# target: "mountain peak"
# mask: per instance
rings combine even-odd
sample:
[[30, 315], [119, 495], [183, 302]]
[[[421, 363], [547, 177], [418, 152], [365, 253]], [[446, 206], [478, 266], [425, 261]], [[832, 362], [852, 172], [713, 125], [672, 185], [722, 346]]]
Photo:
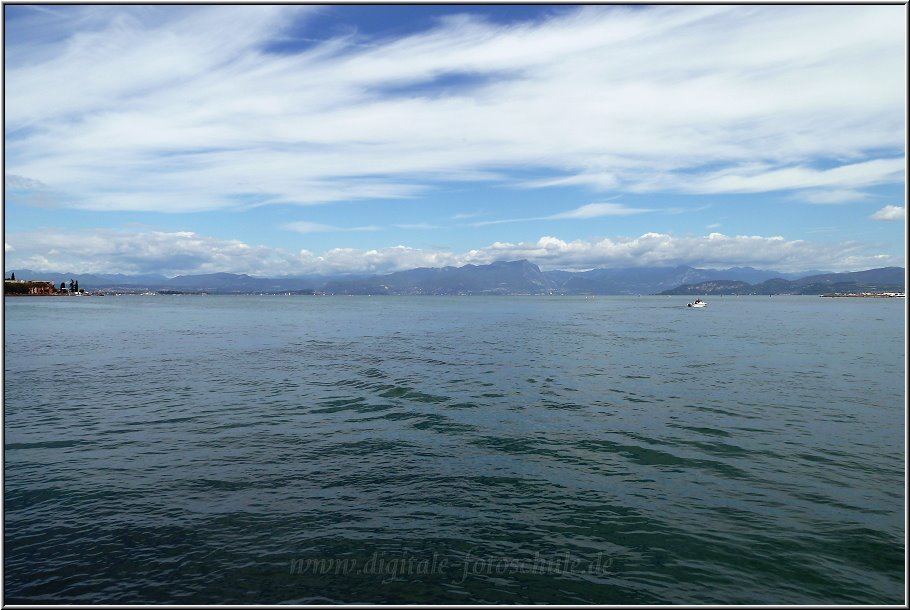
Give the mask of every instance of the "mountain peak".
[[489, 264], [490, 267], [510, 267], [528, 269], [539, 273], [540, 271], [539, 266], [525, 259], [518, 259], [520, 260], [506, 261], [497, 261]]

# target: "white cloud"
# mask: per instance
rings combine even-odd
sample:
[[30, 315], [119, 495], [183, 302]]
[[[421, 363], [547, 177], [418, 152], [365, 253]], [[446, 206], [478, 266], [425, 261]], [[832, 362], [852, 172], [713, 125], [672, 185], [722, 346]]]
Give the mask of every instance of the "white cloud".
[[282, 228], [304, 234], [310, 233], [360, 231], [377, 231], [381, 228], [377, 226], [341, 227], [304, 221], [296, 221], [288, 223], [282, 225]]
[[881, 221], [897, 221], [905, 219], [905, 208], [901, 206], [887, 205], [870, 216], [871, 219]]
[[781, 236], [728, 236], [717, 232], [704, 236], [681, 236], [652, 232], [640, 236], [568, 241], [545, 235], [534, 242], [495, 242], [487, 246], [459, 253], [441, 249], [422, 249], [402, 245], [371, 249], [336, 248], [317, 254], [307, 250], [296, 252], [205, 236], [190, 232], [83, 230], [76, 241], [69, 230], [49, 230], [13, 233], [10, 238], [16, 245], [15, 251], [7, 251], [6, 267], [89, 273], [159, 273], [170, 275], [224, 271], [264, 276], [345, 273], [349, 272], [382, 273], [424, 266], [435, 267], [451, 265], [484, 264], [500, 260], [528, 259], [546, 269], [580, 270], [601, 267], [670, 266], [684, 264], [707, 267], [750, 266], [786, 271], [800, 271], [808, 269], [854, 270], [891, 265], [903, 265], [903, 259], [881, 254], [868, 245], [856, 242], [819, 243], [786, 239]]
[[285, 264], [284, 257], [279, 251], [262, 246], [251, 246], [237, 240], [224, 240], [189, 232], [162, 232], [158, 231], [130, 232], [101, 229], [79, 231], [79, 238], [74, 240], [72, 230], [56, 229], [14, 233], [15, 255], [7, 255], [5, 263], [8, 268], [28, 268], [39, 271], [70, 271], [88, 273], [161, 273], [169, 275], [235, 270], [239, 272], [264, 272], [273, 264], [280, 269]]
[[[694, 193], [748, 193], [824, 187], [847, 189], [870, 186], [878, 184], [899, 182], [904, 179], [904, 158], [878, 159], [843, 165], [834, 168], [822, 170], [802, 166], [780, 167], [750, 163], [715, 172], [686, 177], [675, 175], [656, 176], [648, 182], [642, 182], [637, 188], [644, 190], [666, 188]], [[819, 197], [819, 191], [809, 193], [809, 197]]]
[[811, 190], [801, 193], [794, 197], [815, 204], [838, 204], [858, 202], [864, 201], [870, 198], [869, 194], [860, 191], [849, 189], [842, 189], [838, 190]]
[[627, 207], [621, 204], [607, 203], [594, 203], [581, 206], [575, 209], [546, 216], [500, 219], [473, 223], [469, 226], [476, 227], [503, 224], [551, 220], [580, 219], [587, 219], [610, 216], [625, 216], [653, 212], [653, 209]]
[[441, 228], [437, 225], [435, 225], [428, 223], [405, 223], [403, 224], [394, 224], [393, 226], [397, 228], [412, 230], [429, 230]]
[[[467, 18], [443, 20], [437, 28], [396, 40], [366, 40], [354, 34], [311, 45], [303, 51], [274, 53], [268, 48], [315, 7], [259, 6], [57, 7], [16, 22], [6, 48], [6, 164], [12, 174], [49, 185], [64, 205], [103, 210], [205, 210], [285, 203], [309, 204], [358, 199], [413, 197], [439, 180], [496, 180], [519, 186], [534, 170], [553, 177], [548, 182], [641, 192], [747, 193], [788, 189], [850, 190], [903, 180], [904, 112], [906, 81], [904, 10], [902, 6], [721, 6], [585, 7], [548, 20], [502, 26]], [[452, 74], [472, 75], [465, 86], [433, 95], [407, 89]], [[347, 7], [331, 7], [342, 16]]]
[[591, 203], [580, 207], [570, 211], [559, 213], [546, 217], [549, 219], [587, 219], [608, 216], [622, 216], [639, 214], [654, 211], [650, 209], [628, 207], [620, 204], [610, 203]]

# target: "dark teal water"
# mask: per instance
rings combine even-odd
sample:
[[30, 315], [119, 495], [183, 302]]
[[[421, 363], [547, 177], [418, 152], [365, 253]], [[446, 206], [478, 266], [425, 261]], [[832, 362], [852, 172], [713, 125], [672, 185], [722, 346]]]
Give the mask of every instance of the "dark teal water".
[[8, 299], [5, 304], [5, 602], [188, 603], [775, 603], [904, 603], [904, 302], [897, 299], [826, 299], [815, 297], [714, 297], [706, 310], [688, 310], [682, 297], [455, 297], [110, 297]]

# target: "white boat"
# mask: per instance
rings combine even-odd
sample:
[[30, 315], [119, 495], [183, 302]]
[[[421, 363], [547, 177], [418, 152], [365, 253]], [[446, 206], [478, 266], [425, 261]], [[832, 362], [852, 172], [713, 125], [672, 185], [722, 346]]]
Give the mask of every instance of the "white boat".
[[707, 306], [707, 303], [698, 299], [695, 300], [695, 301], [687, 304], [687, 307], [698, 308], [703, 308]]

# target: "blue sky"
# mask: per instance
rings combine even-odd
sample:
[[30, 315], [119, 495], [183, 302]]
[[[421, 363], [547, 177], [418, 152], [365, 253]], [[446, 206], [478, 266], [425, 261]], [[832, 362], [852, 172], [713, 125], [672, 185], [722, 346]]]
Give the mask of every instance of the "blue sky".
[[180, 274], [224, 271], [265, 275], [370, 272], [526, 258], [548, 269], [689, 264], [714, 268], [741, 265], [781, 270], [851, 270], [905, 264], [906, 6], [342, 6], [6, 6], [5, 267], [65, 271]]

